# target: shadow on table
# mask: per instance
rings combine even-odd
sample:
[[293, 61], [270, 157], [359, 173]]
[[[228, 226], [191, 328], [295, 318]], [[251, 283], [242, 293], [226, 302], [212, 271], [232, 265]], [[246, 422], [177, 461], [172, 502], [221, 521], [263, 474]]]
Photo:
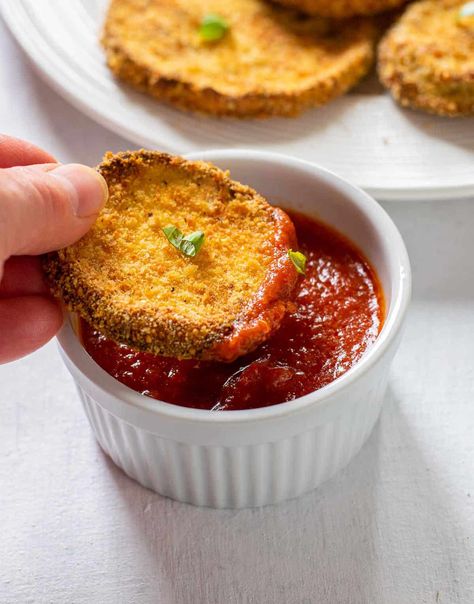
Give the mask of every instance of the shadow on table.
[[[434, 599], [439, 586], [418, 584], [416, 572], [409, 572], [412, 566], [431, 577], [442, 575], [442, 569], [450, 568], [453, 579], [459, 575], [442, 544], [463, 541], [462, 532], [442, 485], [430, 471], [429, 464], [421, 454], [407, 420], [401, 412], [393, 392], [389, 391], [382, 418], [364, 448], [348, 467], [316, 491], [298, 499], [275, 506], [245, 510], [214, 510], [177, 503], [139, 487], [109, 462], [117, 490], [129, 512], [130, 520], [148, 549], [149, 595], [165, 584], [169, 601], [178, 604], [205, 602], [209, 604], [234, 603], [310, 604], [318, 602], [353, 602], [357, 604], [380, 602], [409, 602], [417, 588]], [[384, 474], [379, 473], [383, 456]], [[400, 467], [406, 467], [406, 473], [400, 474]]]
[[[368, 443], [350, 466], [317, 491], [298, 499], [274, 506], [243, 510], [217, 510], [196, 507], [171, 501], [141, 488], [129, 479], [110, 462], [117, 489], [128, 507], [131, 521], [147, 545], [150, 561], [161, 576], [159, 582], [171, 581], [166, 590], [168, 600], [173, 593], [173, 604], [271, 603], [277, 604], [345, 601], [348, 592], [347, 575], [349, 568], [355, 573], [356, 581], [350, 579], [351, 591], [357, 602], [370, 601], [373, 593], [370, 562], [372, 545], [370, 536], [373, 530], [374, 492], [378, 471], [379, 431], [378, 425]], [[142, 496], [136, 496], [139, 488]]]

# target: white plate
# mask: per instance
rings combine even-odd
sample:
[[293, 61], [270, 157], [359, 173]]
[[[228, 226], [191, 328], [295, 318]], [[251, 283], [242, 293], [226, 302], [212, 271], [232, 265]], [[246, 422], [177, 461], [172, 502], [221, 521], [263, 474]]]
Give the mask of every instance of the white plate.
[[140, 145], [181, 153], [223, 147], [249, 147], [286, 153], [321, 164], [359, 185], [379, 199], [388, 200], [456, 198], [474, 196], [474, 118], [452, 120], [399, 109], [374, 81], [365, 83], [356, 91], [320, 109], [312, 110], [295, 119], [249, 120], [217, 119], [183, 113], [163, 105], [116, 82], [106, 67], [98, 39], [107, 0], [2, 0], [3, 15], [11, 30], [36, 67], [52, 86], [73, 104], [95, 120]]

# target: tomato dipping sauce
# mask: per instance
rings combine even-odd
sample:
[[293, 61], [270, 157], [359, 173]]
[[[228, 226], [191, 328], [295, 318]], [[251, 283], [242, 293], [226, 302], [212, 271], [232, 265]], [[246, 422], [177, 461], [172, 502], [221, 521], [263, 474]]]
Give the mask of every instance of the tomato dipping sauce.
[[84, 347], [93, 359], [108, 373], [129, 387], [150, 397], [183, 406], [211, 410], [241, 410], [268, 406], [295, 399], [325, 386], [343, 374], [355, 364], [376, 338], [383, 324], [384, 310], [383, 292], [373, 269], [351, 242], [331, 228], [304, 215], [288, 212], [295, 226], [299, 244], [299, 249], [307, 256], [306, 277], [300, 277], [295, 293], [296, 310], [286, 316], [277, 332], [254, 351], [229, 364], [210, 361], [179, 360], [136, 351], [108, 339], [81, 320], [81, 334]]

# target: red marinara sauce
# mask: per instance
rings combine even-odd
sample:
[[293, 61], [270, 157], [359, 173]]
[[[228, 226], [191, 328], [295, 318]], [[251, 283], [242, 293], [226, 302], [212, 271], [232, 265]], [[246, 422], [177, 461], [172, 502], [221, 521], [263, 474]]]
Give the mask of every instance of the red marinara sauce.
[[254, 351], [229, 364], [210, 361], [179, 360], [136, 351], [109, 340], [85, 322], [81, 321], [81, 334], [85, 349], [104, 370], [124, 384], [145, 395], [182, 406], [216, 410], [240, 410], [267, 406], [291, 400], [316, 390], [333, 381], [354, 365], [376, 338], [382, 326], [384, 313], [383, 292], [374, 271], [364, 257], [346, 238], [327, 226], [301, 214], [289, 213], [295, 225], [300, 249], [307, 257], [306, 276], [299, 279], [295, 295], [296, 311], [286, 316], [277, 332]]

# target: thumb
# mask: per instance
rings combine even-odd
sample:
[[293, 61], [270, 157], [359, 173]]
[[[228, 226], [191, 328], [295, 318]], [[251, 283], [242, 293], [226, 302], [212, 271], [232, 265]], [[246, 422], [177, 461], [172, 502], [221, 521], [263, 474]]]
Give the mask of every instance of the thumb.
[[73, 243], [85, 234], [91, 226], [107, 199], [108, 193], [107, 185], [104, 179], [97, 171], [84, 165], [74, 164], [60, 165], [46, 164], [42, 166], [17, 167], [0, 170], [0, 262], [13, 255], [38, 254], [61, 248]]

